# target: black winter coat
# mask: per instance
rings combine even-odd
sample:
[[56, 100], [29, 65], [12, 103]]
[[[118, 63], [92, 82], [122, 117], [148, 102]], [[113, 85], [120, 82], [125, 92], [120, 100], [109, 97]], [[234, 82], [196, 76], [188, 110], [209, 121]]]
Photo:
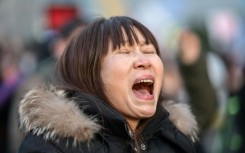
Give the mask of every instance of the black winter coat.
[[[196, 129], [196, 123], [193, 117], [188, 110], [184, 109], [183, 105], [173, 104], [169, 105], [165, 105], [166, 107], [159, 107], [154, 118], [150, 119], [146, 126], [140, 134], [140, 138], [135, 141], [132, 138], [132, 134], [130, 134], [124, 117], [104, 102], [93, 96], [82, 93], [72, 95], [72, 98], [67, 98], [64, 91], [53, 89], [47, 91], [46, 89], [34, 89], [28, 93], [21, 102], [19, 109], [20, 117], [20, 122], [21, 128], [27, 132], [27, 133], [17, 153], [103, 153], [132, 153], [137, 150], [143, 153], [193, 153], [195, 152], [191, 138], [195, 137], [194, 133]], [[166, 110], [167, 109], [177, 114], [181, 114], [180, 110], [183, 112], [180, 120], [174, 115], [169, 114]], [[192, 123], [185, 124], [190, 121]], [[170, 120], [173, 120], [175, 124]]]

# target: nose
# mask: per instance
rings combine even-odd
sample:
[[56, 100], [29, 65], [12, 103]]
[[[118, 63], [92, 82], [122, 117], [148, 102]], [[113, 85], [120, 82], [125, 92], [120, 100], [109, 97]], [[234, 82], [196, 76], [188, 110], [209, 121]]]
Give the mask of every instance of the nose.
[[148, 58], [147, 54], [145, 54], [141, 52], [139, 52], [138, 54], [137, 52], [136, 58], [134, 64], [134, 68], [139, 68], [146, 69], [150, 67], [151, 65], [150, 59]]

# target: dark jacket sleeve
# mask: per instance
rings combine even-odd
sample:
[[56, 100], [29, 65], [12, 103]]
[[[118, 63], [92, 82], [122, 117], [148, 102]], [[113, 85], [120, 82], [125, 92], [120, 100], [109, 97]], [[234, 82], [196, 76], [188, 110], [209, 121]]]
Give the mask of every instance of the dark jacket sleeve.
[[30, 133], [26, 135], [21, 144], [19, 148], [17, 153], [62, 153], [62, 152], [55, 144], [50, 141], [46, 140], [41, 136], [37, 136]]

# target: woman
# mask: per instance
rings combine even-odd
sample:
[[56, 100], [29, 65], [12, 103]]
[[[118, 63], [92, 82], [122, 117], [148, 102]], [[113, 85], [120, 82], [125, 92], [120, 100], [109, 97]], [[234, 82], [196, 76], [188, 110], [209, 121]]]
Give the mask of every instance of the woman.
[[192, 139], [196, 128], [196, 123], [192, 116], [185, 106], [180, 105], [168, 105], [164, 104], [170, 111], [171, 115], [163, 108], [159, 98], [163, 81], [163, 67], [157, 42], [149, 30], [140, 23], [128, 17], [112, 17], [108, 19], [100, 18], [92, 23], [72, 37], [70, 42], [58, 63], [57, 69], [60, 82], [59, 87], [42, 88], [31, 90], [22, 100], [19, 108], [21, 128], [25, 130], [27, 134], [22, 143], [19, 149], [19, 153], [38, 152], [60, 152], [107, 153], [142, 152], [156, 153], [160, 152], [175, 153], [194, 153]]

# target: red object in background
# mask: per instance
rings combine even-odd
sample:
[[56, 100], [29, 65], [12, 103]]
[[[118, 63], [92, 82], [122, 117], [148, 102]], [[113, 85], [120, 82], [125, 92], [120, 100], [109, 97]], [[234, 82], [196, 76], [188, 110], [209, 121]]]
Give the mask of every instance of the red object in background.
[[52, 29], [57, 29], [64, 25], [65, 24], [69, 21], [73, 19], [78, 18], [79, 15], [78, 8], [74, 6], [68, 5], [51, 5], [47, 10], [48, 27]]

